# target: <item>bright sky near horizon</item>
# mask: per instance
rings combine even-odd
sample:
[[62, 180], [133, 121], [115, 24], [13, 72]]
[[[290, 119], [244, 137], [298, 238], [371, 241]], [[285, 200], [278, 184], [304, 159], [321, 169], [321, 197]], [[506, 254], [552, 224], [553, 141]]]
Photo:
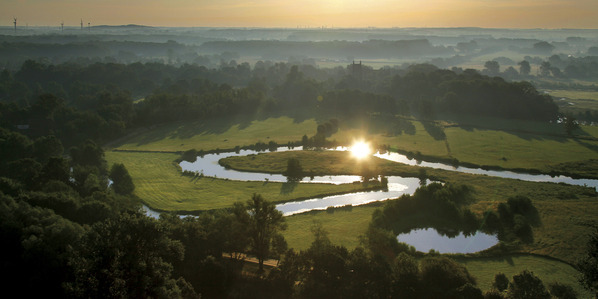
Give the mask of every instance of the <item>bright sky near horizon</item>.
[[153, 26], [194, 27], [320, 27], [466, 27], [507, 28], [598, 28], [598, 0], [312, 0], [294, 1], [272, 0], [70, 0], [0, 0], [0, 26], [13, 26], [13, 17], [18, 18], [18, 26], [27, 24], [32, 26], [53, 25], [59, 26], [62, 21], [68, 26], [79, 26], [80, 20], [96, 25], [110, 25], [135, 24]]

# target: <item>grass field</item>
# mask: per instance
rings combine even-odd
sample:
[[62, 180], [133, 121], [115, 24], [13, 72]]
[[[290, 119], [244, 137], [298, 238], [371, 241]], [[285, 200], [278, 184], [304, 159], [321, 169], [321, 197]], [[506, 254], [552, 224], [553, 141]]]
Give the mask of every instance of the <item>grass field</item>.
[[314, 239], [311, 229], [315, 225], [320, 225], [322, 229], [328, 233], [328, 236], [333, 244], [342, 245], [350, 249], [357, 247], [359, 244], [359, 236], [364, 235], [370, 222], [372, 213], [379, 207], [379, 204], [366, 205], [349, 208], [339, 208], [328, 211], [315, 211], [289, 216], [284, 219], [288, 226], [286, 231], [283, 233], [288, 243], [289, 247], [298, 250], [302, 250], [306, 249], [310, 246]]
[[314, 197], [318, 195], [356, 191], [362, 189], [361, 185], [347, 184], [342, 185], [322, 184], [303, 184], [289, 185], [284, 183], [266, 182], [249, 182], [233, 181], [208, 177], [194, 178], [182, 175], [179, 167], [174, 161], [179, 155], [164, 153], [150, 153], [120, 152], [108, 151], [105, 156], [110, 166], [114, 163], [123, 163], [128, 170], [136, 187], [135, 194], [139, 197], [151, 208], [164, 211], [191, 211], [230, 208], [235, 201], [245, 201], [251, 198], [252, 193], [260, 193], [268, 200], [274, 202], [284, 202], [299, 198]]
[[503, 273], [511, 280], [513, 276], [526, 269], [532, 272], [541, 279], [547, 288], [549, 283], [557, 282], [572, 286], [577, 293], [578, 298], [590, 298], [591, 294], [584, 289], [577, 281], [578, 272], [571, 266], [565, 263], [541, 257], [526, 255], [509, 255], [502, 257], [483, 257], [479, 258], [463, 257], [455, 257], [456, 260], [466, 266], [468, 270], [477, 280], [477, 285], [483, 290], [491, 290], [495, 274]]
[[290, 141], [300, 141], [303, 135], [311, 136], [316, 133], [317, 124], [314, 119], [298, 120], [288, 117], [280, 117], [261, 120], [227, 119], [213, 120], [206, 122], [196, 122], [176, 123], [164, 125], [138, 132], [133, 136], [116, 143], [114, 147], [119, 149], [130, 150], [159, 151], [183, 151], [191, 149], [202, 150], [231, 149], [237, 146], [251, 145], [257, 142], [263, 142], [267, 143], [272, 140], [280, 144], [285, 144]]
[[595, 104], [594, 109], [598, 109], [598, 91], [576, 90], [547, 90], [548, 94], [552, 96], [557, 98], [562, 97], [570, 99], [586, 99], [596, 101]]

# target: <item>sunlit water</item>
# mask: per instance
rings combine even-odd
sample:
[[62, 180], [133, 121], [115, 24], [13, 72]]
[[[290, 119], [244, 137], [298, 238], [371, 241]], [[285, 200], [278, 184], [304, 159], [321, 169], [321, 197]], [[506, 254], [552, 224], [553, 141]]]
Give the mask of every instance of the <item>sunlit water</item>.
[[374, 156], [387, 160], [408, 165], [426, 167], [473, 174], [485, 175], [495, 177], [516, 179], [535, 182], [543, 182], [564, 183], [574, 185], [593, 187], [593, 188], [598, 189], [598, 180], [594, 179], [576, 179], [565, 176], [557, 176], [553, 177], [549, 175], [541, 174], [536, 174], [518, 173], [510, 171], [486, 170], [479, 168], [462, 167], [458, 166], [457, 167], [447, 164], [435, 162], [417, 161], [414, 159], [409, 159], [404, 155], [389, 152], [384, 154], [376, 153]]
[[412, 245], [417, 251], [424, 252], [428, 252], [432, 249], [440, 253], [475, 253], [490, 248], [498, 243], [497, 237], [493, 235], [489, 235], [479, 231], [470, 236], [465, 236], [461, 233], [457, 236], [453, 238], [439, 234], [435, 229], [427, 229], [417, 229], [405, 234], [401, 234], [397, 236], [398, 241]]
[[[388, 177], [388, 186], [387, 190], [381, 190], [365, 192], [357, 192], [323, 197], [319, 197], [298, 201], [285, 203], [277, 205], [277, 209], [281, 211], [286, 216], [313, 210], [323, 210], [329, 207], [339, 207], [349, 205], [355, 206], [399, 197], [404, 194], [413, 194], [420, 185], [420, 180], [416, 178], [407, 178], [395, 176]], [[242, 150], [238, 153], [232, 152], [217, 154], [207, 154], [202, 157], [198, 157], [195, 162], [182, 161], [180, 165], [183, 171], [190, 171], [203, 174], [207, 176], [233, 180], [252, 181], [287, 182], [287, 177], [280, 174], [273, 174], [249, 172], [244, 172], [225, 168], [218, 164], [219, 160], [227, 157], [238, 156], [243, 156], [259, 153], [253, 150]], [[304, 177], [300, 183], [319, 183], [342, 184], [360, 181], [362, 177], [355, 175], [331, 175], [327, 176]], [[277, 151], [301, 150], [301, 147], [290, 148], [282, 147]], [[346, 148], [339, 148], [338, 150], [346, 150]]]
[[[278, 209], [286, 216], [313, 210], [323, 210], [329, 207], [339, 207], [349, 205], [355, 206], [399, 197], [404, 194], [413, 194], [420, 185], [419, 178], [407, 178], [396, 176], [389, 176], [388, 190], [382, 190], [366, 192], [357, 192], [339, 195], [313, 198], [294, 202], [290, 202], [277, 205]], [[529, 174], [506, 171], [483, 170], [478, 168], [460, 167], [435, 162], [417, 161], [397, 153], [377, 153], [372, 156], [400, 163], [467, 173], [485, 175], [504, 178], [518, 179], [527, 181], [565, 183], [569, 184], [587, 186], [598, 188], [598, 180], [586, 179], [575, 179], [563, 176], [553, 177], [546, 175]], [[180, 163], [182, 170], [200, 173], [207, 176], [233, 180], [253, 181], [287, 182], [286, 176], [279, 174], [273, 174], [250, 172], [243, 172], [225, 168], [218, 164], [219, 159], [234, 156], [243, 156], [260, 153], [254, 150], [242, 150], [237, 153], [231, 152], [216, 154], [207, 154], [202, 157], [198, 157], [194, 163], [184, 161]], [[300, 183], [321, 183], [342, 184], [360, 181], [362, 177], [355, 175], [333, 175], [327, 176], [304, 177]], [[302, 147], [289, 148], [280, 146], [276, 151], [302, 150]], [[347, 151], [347, 147], [338, 147], [330, 150]], [[160, 213], [152, 211], [151, 216], [156, 217]]]

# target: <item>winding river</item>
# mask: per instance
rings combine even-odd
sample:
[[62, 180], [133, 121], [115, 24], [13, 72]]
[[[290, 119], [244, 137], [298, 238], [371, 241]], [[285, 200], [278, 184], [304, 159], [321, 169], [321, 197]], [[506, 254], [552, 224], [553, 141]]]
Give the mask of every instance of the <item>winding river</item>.
[[[287, 202], [276, 206], [286, 216], [313, 210], [323, 210], [329, 207], [338, 207], [348, 205], [359, 205], [395, 198], [405, 194], [412, 194], [420, 185], [419, 179], [396, 176], [390, 176], [387, 190], [351, 193], [339, 195], [315, 198], [294, 202]], [[485, 170], [480, 168], [458, 167], [442, 163], [421, 161], [417, 161], [397, 153], [377, 153], [372, 156], [399, 163], [466, 173], [537, 182], [543, 182], [564, 183], [598, 188], [598, 180], [592, 179], [576, 179], [564, 176], [551, 177], [550, 175], [518, 173], [507, 171]], [[182, 170], [200, 173], [207, 176], [233, 180], [255, 181], [287, 182], [286, 176], [279, 174], [258, 173], [252, 172], [244, 172], [225, 168], [218, 164], [218, 160], [233, 156], [243, 156], [260, 153], [254, 150], [241, 150], [237, 152], [229, 152], [217, 154], [207, 154], [193, 162], [184, 161], [180, 163]], [[360, 180], [360, 176], [352, 175], [333, 175], [329, 176], [319, 176], [303, 178], [302, 183], [322, 183], [341, 184], [354, 182]], [[283, 151], [302, 150], [302, 147], [279, 147], [276, 151]], [[330, 150], [347, 151], [347, 147], [340, 147]]]
[[[420, 180], [416, 178], [406, 178], [398, 176], [390, 176], [388, 179], [388, 186], [387, 190], [348, 193], [339, 195], [312, 198], [305, 200], [293, 202], [289, 202], [277, 205], [277, 209], [287, 216], [312, 210], [323, 210], [329, 207], [338, 207], [348, 205], [360, 205], [378, 201], [386, 200], [390, 198], [396, 198], [404, 194], [412, 194], [420, 185]], [[247, 172], [243, 172], [225, 168], [218, 164], [219, 160], [227, 157], [236, 156], [242, 156], [259, 153], [253, 150], [242, 150], [237, 153], [231, 152], [216, 154], [207, 154], [202, 157], [197, 157], [196, 162], [190, 162], [184, 161], [180, 163], [182, 170], [196, 172], [208, 176], [233, 180], [255, 181], [287, 182], [286, 176], [279, 174], [274, 174]], [[301, 183], [324, 183], [339, 184], [350, 183], [361, 180], [361, 176], [351, 175], [332, 175], [328, 176], [315, 176], [312, 178], [307, 177], [302, 179]], [[280, 147], [277, 151], [302, 150], [301, 147], [290, 148], [284, 147]]]
[[[397, 176], [389, 176], [388, 181], [388, 189], [368, 192], [357, 192], [339, 195], [312, 198], [305, 200], [285, 203], [277, 205], [277, 209], [287, 216], [312, 210], [324, 210], [330, 207], [339, 207], [349, 205], [355, 206], [399, 197], [404, 194], [413, 194], [420, 185], [420, 180], [416, 178], [408, 178]], [[479, 232], [472, 236], [466, 237], [461, 235], [456, 238], [450, 238], [442, 236], [433, 230], [419, 229], [397, 237], [401, 241], [414, 245], [417, 250], [426, 252], [430, 249], [434, 249], [440, 252], [474, 252], [491, 247], [498, 242], [495, 236], [486, 235]], [[397, 153], [377, 153], [372, 156], [399, 163], [466, 173], [537, 182], [544, 182], [563, 183], [598, 188], [598, 180], [592, 179], [576, 179], [564, 176], [553, 177], [548, 175], [519, 173], [508, 171], [485, 170], [480, 168], [458, 167], [442, 163], [417, 161]], [[200, 173], [207, 176], [233, 180], [256, 181], [286, 182], [287, 178], [283, 175], [251, 172], [243, 172], [225, 168], [218, 164], [219, 159], [234, 156], [243, 156], [260, 153], [253, 150], [241, 150], [241, 151], [216, 154], [207, 154], [193, 162], [184, 161], [180, 163], [182, 170]], [[329, 176], [316, 176], [312, 178], [304, 178], [301, 183], [322, 183], [341, 184], [359, 181], [362, 177], [353, 175], [333, 175]], [[159, 213], [143, 206], [150, 217], [158, 217]], [[290, 148], [280, 147], [276, 151], [302, 150], [301, 147]], [[330, 150], [347, 151], [346, 147], [340, 147]]]

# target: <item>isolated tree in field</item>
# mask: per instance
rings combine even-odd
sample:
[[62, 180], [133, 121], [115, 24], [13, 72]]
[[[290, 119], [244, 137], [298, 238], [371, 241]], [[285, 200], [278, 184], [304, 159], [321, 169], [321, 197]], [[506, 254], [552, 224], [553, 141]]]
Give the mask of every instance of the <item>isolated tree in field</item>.
[[284, 174], [285, 175], [286, 175], [289, 181], [296, 181], [301, 180], [304, 175], [302, 167], [299, 160], [295, 158], [289, 158], [287, 161], [287, 169]]
[[528, 61], [524, 60], [518, 63], [519, 67], [519, 71], [521, 75], [525, 75], [525, 76], [529, 75], [531, 71], [531, 67]]
[[135, 187], [133, 183], [132, 179], [124, 165], [120, 163], [116, 164], [116, 163], [112, 165], [110, 172], [109, 177], [113, 182], [112, 187], [116, 194], [121, 194], [125, 195], [130, 194], [134, 191]]
[[263, 262], [268, 256], [273, 245], [273, 240], [277, 237], [277, 243], [282, 243], [277, 236], [279, 231], [287, 229], [284, 221], [283, 214], [277, 210], [274, 204], [265, 200], [260, 194], [253, 194], [252, 198], [244, 204], [238, 202], [234, 206], [234, 213], [237, 221], [243, 224], [250, 239], [250, 248], [252, 253], [255, 254], [259, 262], [259, 271], [263, 273]]

